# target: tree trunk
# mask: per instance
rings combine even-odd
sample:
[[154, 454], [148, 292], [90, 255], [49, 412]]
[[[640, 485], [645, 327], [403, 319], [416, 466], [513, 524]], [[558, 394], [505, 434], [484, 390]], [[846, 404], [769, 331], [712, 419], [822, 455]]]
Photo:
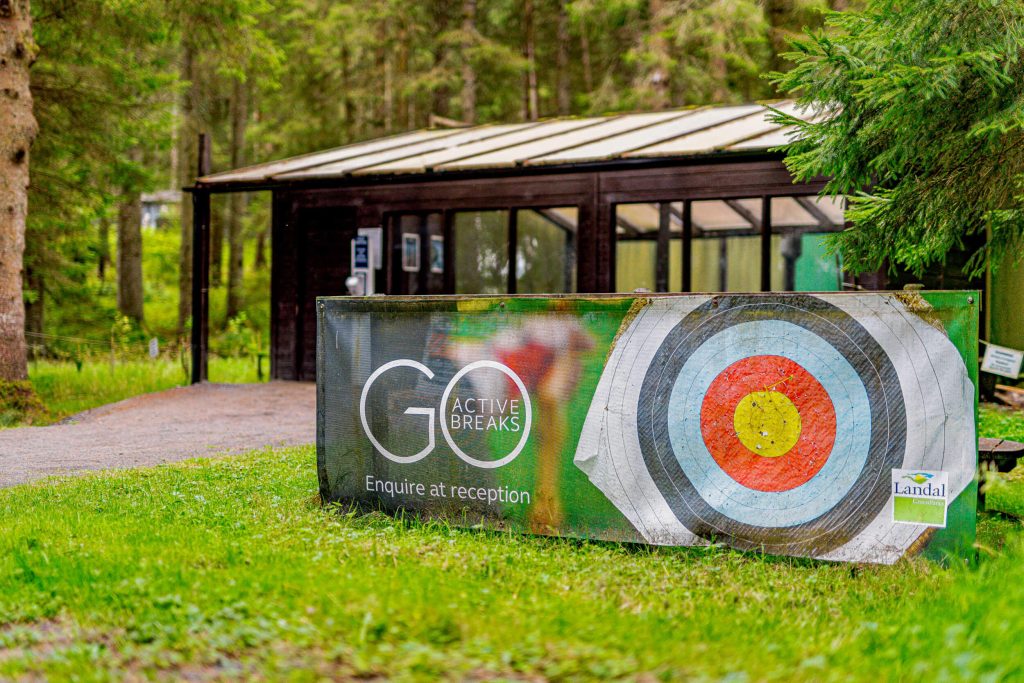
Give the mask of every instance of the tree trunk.
[[794, 10], [794, 0], [767, 0], [765, 9], [766, 17], [769, 27], [769, 40], [772, 51], [771, 71], [783, 71], [787, 70], [787, 65], [781, 54], [788, 49], [787, 39], [788, 35], [786, 28], [787, 20]]
[[267, 267], [266, 244], [268, 239], [269, 227], [263, 227], [257, 235], [254, 262], [254, 269], [261, 270]]
[[566, 0], [560, 0], [558, 8], [556, 68], [557, 88], [557, 103], [559, 115], [566, 116], [571, 113], [571, 90], [569, 66], [569, 20]]
[[526, 71], [524, 81], [524, 95], [523, 118], [530, 121], [535, 121], [539, 119], [539, 98], [536, 67], [534, 5], [533, 0], [523, 0], [523, 55], [526, 62]]
[[106, 269], [110, 262], [110, 218], [104, 213], [99, 222], [98, 231], [98, 255], [97, 272], [98, 276], [101, 281], [105, 279]]
[[462, 68], [461, 120], [472, 125], [476, 123], [477, 78], [475, 69], [470, 55], [476, 39], [476, 12], [477, 4], [476, 0], [463, 0], [463, 18], [462, 31], [463, 35]]
[[[346, 145], [354, 140], [354, 110], [351, 92], [351, 66], [350, 51], [347, 42], [342, 42], [340, 54], [341, 80], [341, 88], [342, 122]], [[235, 122], [233, 118], [232, 123], [233, 136]], [[237, 96], [237, 80], [235, 94]], [[238, 167], [233, 165], [234, 169]]]
[[130, 189], [122, 196], [118, 211], [117, 234], [117, 297], [118, 309], [120, 313], [140, 323], [144, 320], [142, 266], [142, 237], [141, 230], [142, 208], [140, 194]]
[[[431, 113], [444, 117], [450, 117], [449, 104], [450, 93], [447, 83], [447, 75], [448, 49], [445, 41], [434, 40], [434, 70], [440, 77], [432, 89]], [[434, 2], [434, 36], [443, 36], [448, 30], [447, 0], [443, 0]]]
[[589, 35], [585, 18], [581, 18], [580, 31], [580, 37], [581, 59], [583, 73], [584, 87], [588, 95], [592, 94], [594, 89], [593, 74], [591, 52]]
[[[241, 294], [242, 290], [244, 239], [243, 230], [243, 219], [246, 206], [246, 195], [242, 193], [232, 193], [229, 197], [228, 237], [229, 251], [227, 299], [227, 315], [229, 319], [237, 316], [241, 309]], [[240, 168], [246, 164], [246, 130], [248, 119], [248, 82], [235, 80], [231, 106], [231, 168]]]
[[217, 203], [213, 202], [212, 206], [210, 226], [210, 287], [217, 287], [223, 284], [222, 270], [225, 235], [224, 227], [227, 220], [227, 207], [222, 207], [220, 211], [217, 210]]
[[829, 5], [831, 10], [836, 11], [843, 11], [847, 10], [849, 4], [847, 0], [830, 0]]
[[35, 269], [26, 267], [25, 284], [27, 288], [33, 294], [31, 302], [26, 301], [25, 310], [25, 327], [26, 333], [42, 334], [44, 330], [45, 288], [42, 273]]
[[[183, 48], [181, 71], [182, 80], [188, 84], [183, 91], [182, 98], [180, 131], [178, 136], [179, 148], [178, 156], [179, 186], [189, 186], [193, 184], [198, 163], [196, 142], [198, 134], [198, 128], [196, 107], [199, 96], [198, 71], [195, 62], [195, 50], [187, 40]], [[181, 237], [179, 268], [179, 289], [178, 334], [183, 333], [187, 322], [191, 315], [193, 230], [193, 214], [192, 199], [190, 193], [183, 193], [180, 204], [180, 215]]]
[[653, 67], [646, 76], [649, 93], [649, 100], [647, 104], [650, 108], [657, 110], [662, 109], [670, 105], [670, 89], [668, 64], [670, 60], [669, 50], [665, 33], [666, 12], [664, 6], [664, 0], [649, 0], [648, 7], [651, 25], [649, 49], [653, 62]]
[[25, 312], [22, 277], [29, 180], [29, 152], [38, 129], [33, 113], [32, 98], [29, 86], [29, 70], [35, 56], [29, 0], [0, 0], [0, 380], [23, 380], [27, 378], [27, 362], [24, 330]]

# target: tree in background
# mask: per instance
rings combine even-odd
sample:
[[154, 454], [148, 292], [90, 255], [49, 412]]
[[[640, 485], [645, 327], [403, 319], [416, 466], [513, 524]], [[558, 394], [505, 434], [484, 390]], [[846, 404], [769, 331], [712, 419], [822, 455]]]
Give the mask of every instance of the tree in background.
[[[30, 196], [32, 209], [28, 217], [26, 259], [31, 333], [42, 333], [44, 302], [51, 311], [46, 317], [81, 333], [94, 325], [106, 332], [114, 313], [97, 304], [106, 282], [102, 279], [96, 288], [83, 286], [98, 264], [109, 258], [109, 226], [117, 224], [117, 243], [125, 247], [118, 255], [117, 308], [130, 317], [142, 319], [141, 236], [135, 223], [141, 193], [169, 183], [167, 167], [162, 162], [170, 143], [174, 87], [172, 35], [163, 13], [163, 0], [139, 0], [129, 3], [112, 3], [105, 0], [37, 0], [34, 4], [36, 39], [40, 53], [32, 71], [32, 89], [40, 133], [32, 152], [34, 170]], [[102, 36], [102, 40], [81, 40], [82, 35]]]
[[29, 85], [29, 70], [36, 53], [28, 0], [0, 0], [0, 380], [24, 380], [27, 376], [22, 289], [23, 254], [25, 243], [25, 226], [28, 207], [29, 151], [37, 131]]
[[983, 241], [968, 263], [968, 272], [978, 274], [1005, 255], [1020, 256], [1024, 240], [1024, 56], [1024, 3], [1020, 0], [870, 0], [861, 12], [829, 15], [827, 32], [818, 32], [793, 43], [794, 51], [786, 56], [798, 65], [787, 74], [775, 74], [775, 82], [814, 110], [829, 114], [815, 123], [799, 123], [786, 116], [779, 119], [800, 126], [803, 138], [790, 147], [786, 163], [799, 179], [828, 175], [827, 194], [852, 195], [852, 206], [846, 215], [854, 228], [834, 236], [834, 245], [842, 252], [845, 267], [856, 273], [892, 266], [921, 275], [931, 266], [942, 264], [949, 251]]

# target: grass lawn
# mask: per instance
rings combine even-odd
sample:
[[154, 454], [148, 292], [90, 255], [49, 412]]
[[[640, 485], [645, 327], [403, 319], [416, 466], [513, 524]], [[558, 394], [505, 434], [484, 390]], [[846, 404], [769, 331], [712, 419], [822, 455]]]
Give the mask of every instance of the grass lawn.
[[308, 447], [33, 484], [0, 492], [0, 677], [122, 679], [126, 676], [207, 679], [259, 676], [309, 681], [321, 677], [565, 679], [601, 678], [767, 680], [1009, 680], [1024, 677], [1024, 651], [1019, 646], [1018, 625], [1024, 621], [1024, 534], [1016, 521], [983, 516], [979, 536], [982, 559], [976, 566], [944, 568], [919, 559], [888, 567], [838, 565], [761, 557], [720, 549], [662, 549], [453, 529], [442, 523], [420, 523], [322, 510], [316, 500], [315, 449]]
[[[29, 364], [29, 374], [33, 387], [48, 409], [48, 415], [40, 424], [57, 421], [72, 414], [141, 394], [159, 391], [188, 384], [188, 377], [184, 368], [174, 360], [162, 358], [157, 360], [118, 361], [112, 365], [108, 361], [94, 360], [84, 362], [80, 369], [72, 362], [35, 361]], [[256, 362], [253, 358], [221, 358], [211, 357], [209, 361], [210, 381], [235, 383], [258, 382]], [[264, 379], [269, 372], [269, 364], [264, 360]]]

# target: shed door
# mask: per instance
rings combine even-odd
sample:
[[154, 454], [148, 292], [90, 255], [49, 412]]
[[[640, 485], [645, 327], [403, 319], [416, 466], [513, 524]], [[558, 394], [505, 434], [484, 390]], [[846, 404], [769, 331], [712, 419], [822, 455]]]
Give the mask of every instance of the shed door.
[[307, 208], [301, 211], [298, 223], [301, 243], [297, 273], [298, 281], [298, 308], [296, 357], [297, 379], [304, 381], [311, 381], [316, 379], [316, 329], [317, 323], [315, 300], [317, 296], [346, 295], [345, 279], [350, 275], [351, 241], [357, 234], [356, 213], [352, 207]]

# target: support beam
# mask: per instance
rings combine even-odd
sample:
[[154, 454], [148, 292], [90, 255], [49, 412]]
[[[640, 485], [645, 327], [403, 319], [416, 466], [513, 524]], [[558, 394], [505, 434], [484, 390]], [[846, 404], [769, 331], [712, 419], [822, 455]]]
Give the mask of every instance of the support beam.
[[660, 202], [659, 207], [659, 222], [656, 251], [655, 290], [659, 292], [667, 292], [669, 288], [670, 243], [671, 207], [670, 202]]
[[508, 265], [507, 294], [517, 294], [517, 275], [516, 271], [518, 240], [518, 209], [513, 208], [508, 211]]
[[456, 286], [455, 277], [454, 212], [449, 210], [444, 210], [442, 214], [444, 242], [444, 294], [454, 294]]
[[726, 199], [722, 201], [751, 225], [753, 229], [758, 230], [761, 228], [763, 219], [759, 219], [756, 215], [741, 204], [738, 200], [732, 199]]
[[[209, 301], [210, 249], [210, 191], [197, 187], [192, 193], [193, 208], [192, 315], [191, 344], [191, 383], [196, 384], [208, 380]], [[204, 134], [200, 134], [197, 176], [202, 177], [209, 174], [211, 154], [209, 138]]]
[[760, 225], [761, 235], [760, 248], [761, 246], [761, 291], [766, 292], [771, 291], [771, 196], [764, 196], [762, 199]]
[[682, 219], [682, 273], [681, 292], [692, 292], [692, 248], [693, 232], [692, 207], [690, 199], [683, 202]]
[[835, 224], [829, 217], [811, 198], [804, 196], [795, 196], [795, 201], [817, 221], [820, 226], [827, 231], [835, 231], [841, 229], [842, 226]]

